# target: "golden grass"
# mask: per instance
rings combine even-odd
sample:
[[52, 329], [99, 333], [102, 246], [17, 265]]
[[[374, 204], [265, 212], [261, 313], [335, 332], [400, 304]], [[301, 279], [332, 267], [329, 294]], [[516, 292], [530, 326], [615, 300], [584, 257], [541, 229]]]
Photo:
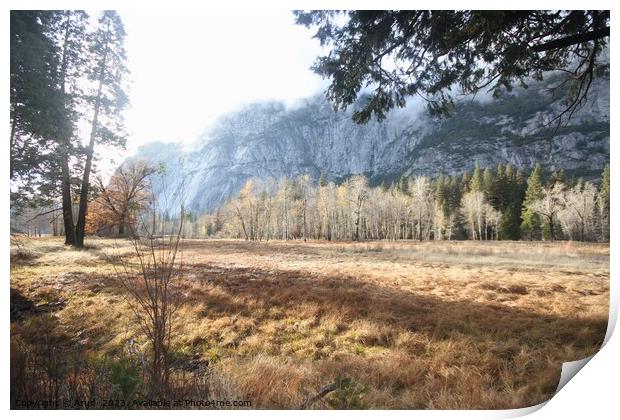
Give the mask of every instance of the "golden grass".
[[[198, 359], [216, 368], [227, 397], [252, 400], [252, 408], [296, 408], [325, 385], [345, 376], [359, 385], [361, 401], [368, 408], [515, 408], [533, 405], [548, 399], [556, 388], [562, 362], [583, 358], [597, 351], [605, 335], [609, 301], [609, 246], [596, 244], [511, 242], [370, 242], [366, 243], [292, 242], [259, 243], [228, 240], [187, 240], [183, 250], [183, 285], [186, 301], [180, 309], [174, 348], [179, 358]], [[29, 258], [12, 260], [11, 283], [12, 292], [37, 305], [62, 302], [52, 313], [55, 328], [92, 355], [121, 353], [128, 339], [140, 337], [108, 256], [132, 254], [128, 241], [88, 240], [89, 250], [75, 251], [63, 246], [59, 239], [35, 239], [26, 244]], [[12, 338], [28, 336], [36, 326], [22, 318], [12, 321]], [[327, 398], [316, 403], [313, 408], [339, 408], [339, 401]]]

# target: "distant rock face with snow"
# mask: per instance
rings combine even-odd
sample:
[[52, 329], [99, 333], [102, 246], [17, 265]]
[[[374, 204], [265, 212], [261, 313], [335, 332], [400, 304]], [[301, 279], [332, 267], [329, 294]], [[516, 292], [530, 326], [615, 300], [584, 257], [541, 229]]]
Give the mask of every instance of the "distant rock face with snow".
[[426, 175], [451, 174], [469, 170], [477, 163], [483, 167], [511, 163], [517, 167], [528, 168], [540, 162], [548, 169], [562, 168], [587, 178], [595, 178], [609, 161], [609, 80], [598, 80], [593, 84], [587, 105], [574, 115], [566, 126], [542, 128], [547, 121], [562, 109], [562, 101], [547, 94], [550, 82], [533, 85], [529, 89], [482, 102], [469, 100], [460, 102], [451, 117], [440, 119], [430, 118], [421, 106], [395, 110], [382, 123], [372, 120], [366, 125], [357, 125], [351, 119], [351, 110], [336, 113], [321, 95], [309, 98], [294, 108], [287, 108], [283, 103], [269, 102], [249, 105], [234, 113], [222, 117], [198, 142], [199, 149], [184, 153], [179, 145], [155, 142], [141, 147], [136, 156], [165, 164], [166, 171], [156, 186], [156, 194], [178, 201], [182, 195], [187, 208], [195, 212], [211, 211], [240, 189], [245, 181], [252, 178], [289, 177], [307, 173], [316, 179], [323, 172], [328, 179], [337, 181], [354, 174], [366, 174], [373, 182], [390, 181], [404, 175]]

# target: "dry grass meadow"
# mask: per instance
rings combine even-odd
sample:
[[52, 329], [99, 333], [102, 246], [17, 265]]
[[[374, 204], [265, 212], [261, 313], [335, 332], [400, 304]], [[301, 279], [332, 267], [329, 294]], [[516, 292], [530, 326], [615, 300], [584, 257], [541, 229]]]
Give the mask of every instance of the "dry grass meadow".
[[[311, 408], [462, 409], [503, 409], [530, 406], [551, 398], [557, 385], [562, 362], [584, 358], [598, 351], [605, 335], [609, 305], [609, 246], [601, 244], [510, 242], [372, 242], [362, 243], [298, 242], [255, 242], [228, 240], [186, 240], [183, 249], [182, 285], [185, 299], [177, 314], [173, 346], [177, 364], [177, 382], [201, 365], [211, 397], [252, 400], [252, 408], [296, 408], [322, 388], [337, 379], [347, 378], [347, 387], [316, 402]], [[73, 360], [99, 360], [125, 354], [129, 339], [143, 343], [127, 304], [127, 295], [119, 285], [110, 256], [131, 255], [130, 242], [100, 239], [87, 241], [90, 248], [80, 252], [68, 249], [59, 238], [28, 239], [11, 253], [11, 318], [12, 366], [19, 366], [22, 349], [49, 343]], [[67, 374], [61, 380], [71, 382]]]

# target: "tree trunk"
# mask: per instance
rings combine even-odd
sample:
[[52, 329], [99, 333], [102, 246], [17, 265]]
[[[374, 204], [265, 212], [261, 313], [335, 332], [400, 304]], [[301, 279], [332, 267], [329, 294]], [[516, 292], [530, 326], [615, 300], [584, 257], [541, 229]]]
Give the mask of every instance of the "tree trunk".
[[248, 235], [244, 221], [243, 217], [240, 210], [237, 207], [237, 215], [240, 221], [241, 226], [245, 237], [245, 241], [249, 239]]
[[[70, 141], [69, 137], [70, 133], [63, 133], [62, 143], [60, 148], [61, 158], [61, 186], [64, 230], [65, 234], [65, 245], [76, 246], [76, 237], [75, 226], [73, 216], [69, 162], [69, 145]], [[67, 52], [69, 36], [70, 20], [70, 11], [65, 12], [66, 17], [64, 41], [63, 46], [62, 66], [61, 68], [62, 86], [61, 86], [64, 104], [66, 109], [66, 74], [68, 63], [68, 57]]]
[[85, 228], [88, 203], [89, 181], [92, 164], [96, 134], [96, 129], [99, 110], [100, 99], [99, 94], [96, 103], [89, 144], [86, 153], [86, 162], [81, 186], [78, 216], [76, 231], [75, 246], [81, 249], [84, 245]]
[[72, 204], [70, 176], [69, 173], [68, 157], [66, 154], [62, 156], [62, 183], [61, 187], [62, 191], [62, 202], [63, 220], [65, 236], [65, 245], [76, 245], [75, 225], [74, 225]]
[[76, 230], [75, 246], [83, 249], [84, 243], [86, 216], [88, 204], [89, 181], [94, 151], [95, 141], [97, 133], [98, 118], [100, 109], [102, 92], [108, 50], [106, 46], [101, 63], [99, 74], [99, 81], [98, 90], [95, 102], [89, 145], [86, 151], [86, 162], [82, 182], [80, 196], [78, 218]]
[[554, 229], [553, 216], [551, 215], [549, 216], [548, 217], [548, 225], [550, 237], [551, 241], [555, 241], [556, 237], [555, 239]]
[[[14, 142], [16, 131], [16, 118], [13, 118], [11, 123], [10, 142], [10, 154], [12, 158], [13, 156]], [[14, 171], [13, 159], [10, 159], [10, 179], [13, 179]]]
[[422, 242], [422, 212], [420, 208], [419, 212], [418, 223], [418, 231], [419, 241]]
[[484, 239], [487, 240], [488, 240], [488, 227], [486, 218], [485, 216], [484, 229]]
[[58, 235], [57, 220], [57, 216], [55, 210], [52, 214], [52, 223], [51, 221], [52, 229], [52, 234], [54, 237]]
[[284, 240], [287, 241], [289, 236], [288, 227], [288, 216], [287, 199], [286, 188], [285, 186], [284, 195]]
[[156, 234], [156, 225], [157, 227], [156, 218], [156, 212], [154, 204], [153, 203], [152, 226], [152, 230], [151, 235], [153, 238]]
[[303, 205], [303, 241], [306, 242], [307, 238], [307, 222], [306, 218], [307, 204], [306, 199], [304, 196]]

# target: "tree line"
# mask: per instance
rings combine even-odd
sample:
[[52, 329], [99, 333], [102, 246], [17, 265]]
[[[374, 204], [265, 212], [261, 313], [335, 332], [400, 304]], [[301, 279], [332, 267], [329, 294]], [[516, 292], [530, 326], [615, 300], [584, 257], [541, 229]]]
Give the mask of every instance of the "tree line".
[[[65, 244], [83, 248], [88, 204], [93, 191], [91, 179], [96, 158], [95, 147], [99, 145], [124, 146], [126, 142], [122, 114], [127, 105], [126, 84], [127, 71], [124, 45], [125, 31], [119, 15], [114, 11], [103, 11], [95, 22], [82, 10], [55, 11], [10, 11], [10, 149], [11, 209], [14, 217], [27, 208], [52, 206], [60, 196]], [[81, 124], [89, 126], [88, 132], [83, 134], [79, 128]]]
[[495, 169], [476, 166], [472, 173], [467, 172], [457, 175], [403, 177], [396, 182], [372, 187], [363, 175], [355, 175], [338, 184], [326, 180], [324, 176], [314, 183], [308, 174], [290, 178], [247, 181], [236, 196], [230, 199], [213, 213], [199, 216], [187, 214], [186, 235], [203, 237], [214, 235], [251, 240], [289, 239], [342, 240], [448, 240], [461, 239], [484, 240], [550, 240], [609, 241], [609, 166], [605, 166], [598, 186], [581, 178], [567, 177], [562, 169], [547, 174], [539, 164], [529, 172], [500, 164]]
[[[237, 194], [211, 213], [203, 214], [188, 212], [181, 203], [181, 214], [162, 209], [163, 200], [154, 193], [152, 185], [160, 183], [166, 168], [141, 160], [129, 160], [120, 166], [106, 183], [96, 176], [97, 188], [91, 199], [86, 227], [87, 234], [103, 236], [175, 235], [180, 224], [182, 237], [204, 238], [211, 237], [239, 238], [249, 240], [451, 240], [548, 240], [609, 241], [610, 205], [610, 170], [608, 164], [603, 170], [598, 184], [578, 178], [566, 176], [563, 170], [547, 172], [538, 164], [529, 172], [500, 164], [494, 169], [475, 166], [473, 172], [453, 175], [402, 177], [396, 182], [371, 186], [367, 178], [361, 175], [355, 175], [339, 183], [328, 181], [323, 175], [315, 182], [308, 174], [290, 178], [249, 179]], [[52, 225], [58, 216], [55, 212], [50, 214]]]

